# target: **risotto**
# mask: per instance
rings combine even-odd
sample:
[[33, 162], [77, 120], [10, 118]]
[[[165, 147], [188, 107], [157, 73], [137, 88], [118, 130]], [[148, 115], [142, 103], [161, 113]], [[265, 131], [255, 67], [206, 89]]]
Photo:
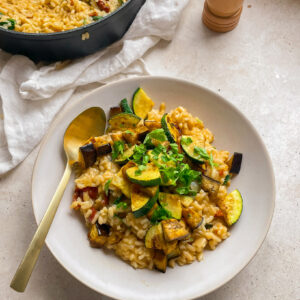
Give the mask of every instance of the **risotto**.
[[240, 172], [242, 153], [235, 153], [230, 157], [229, 151], [216, 149], [212, 144], [214, 137], [212, 132], [206, 128], [200, 119], [191, 115], [184, 107], [178, 107], [165, 114], [165, 103], [161, 104], [159, 110], [153, 109], [154, 103], [141, 87], [134, 94], [131, 108], [126, 99], [122, 100], [120, 106], [111, 108], [108, 129], [104, 135], [90, 138], [79, 150], [79, 159], [77, 165], [79, 171], [75, 180], [75, 190], [71, 208], [80, 212], [83, 216], [87, 227], [89, 243], [92, 247], [108, 249], [135, 268], [156, 269], [164, 273], [168, 266], [173, 268], [177, 264], [181, 266], [202, 260], [205, 249], [213, 250], [224, 240], [231, 236], [228, 230], [239, 218], [242, 211], [242, 197], [238, 190], [227, 193], [232, 177]]
[[28, 0], [24, 1], [12, 0], [0, 0], [0, 27], [21, 32], [34, 33], [49, 33], [65, 31], [94, 22], [114, 11], [128, 0]]

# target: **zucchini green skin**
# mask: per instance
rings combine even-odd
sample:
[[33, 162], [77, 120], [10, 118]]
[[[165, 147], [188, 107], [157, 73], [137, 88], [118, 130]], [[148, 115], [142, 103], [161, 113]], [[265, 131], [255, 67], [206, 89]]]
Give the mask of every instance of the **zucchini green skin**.
[[145, 215], [150, 211], [157, 201], [159, 192], [159, 190], [158, 188], [156, 194], [152, 197], [150, 197], [148, 201], [145, 205], [138, 209], [134, 211], [133, 212], [134, 217], [137, 218], [141, 217]]
[[[198, 163], [203, 164], [206, 162], [200, 158], [198, 157], [200, 156], [195, 153], [194, 152], [194, 148], [197, 146], [201, 148], [204, 148], [204, 143], [201, 141], [195, 141], [193, 137], [189, 136], [182, 136], [181, 141], [181, 146], [184, 152], [189, 158]], [[184, 144], [183, 142], [184, 138], [190, 138], [192, 139], [192, 143], [188, 145]]]
[[122, 131], [124, 131], [128, 129], [129, 128], [136, 128], [137, 124], [139, 123], [141, 119], [137, 116], [133, 114], [124, 112], [119, 114], [118, 114], [111, 117], [109, 120], [110, 129], [114, 130], [115, 129]]
[[168, 114], [166, 113], [165, 113], [162, 118], [161, 121], [162, 128], [163, 128], [168, 139], [170, 143], [177, 143], [178, 138], [179, 134], [179, 133], [176, 127], [169, 123], [167, 119]]
[[132, 105], [134, 113], [138, 116], [143, 119], [146, 119], [148, 114], [152, 109], [154, 105], [153, 101], [149, 98], [143, 89], [139, 87], [134, 93], [132, 99]]
[[143, 171], [140, 175], [136, 175], [135, 173], [138, 169], [138, 167], [132, 167], [126, 170], [126, 174], [129, 180], [134, 183], [138, 184], [142, 186], [147, 187], [159, 185], [161, 184], [161, 180], [160, 173], [158, 169], [159, 168], [149, 168]]
[[241, 194], [236, 188], [235, 190], [228, 194], [223, 200], [219, 201], [218, 205], [223, 212], [226, 223], [230, 226], [237, 222], [239, 219], [241, 215], [243, 208], [243, 200]]
[[175, 194], [163, 193], [159, 193], [159, 202], [163, 207], [164, 208], [170, 212], [173, 218], [177, 219], [181, 219], [182, 213], [182, 208], [180, 199], [180, 195]]
[[119, 164], [124, 164], [128, 162], [133, 155], [135, 146], [133, 146], [131, 147], [125, 151], [122, 155], [118, 155], [120, 156], [118, 157], [113, 161]]
[[127, 99], [125, 98], [122, 100], [121, 100], [120, 104], [122, 111], [126, 113], [130, 113], [133, 114], [133, 112], [128, 103]]

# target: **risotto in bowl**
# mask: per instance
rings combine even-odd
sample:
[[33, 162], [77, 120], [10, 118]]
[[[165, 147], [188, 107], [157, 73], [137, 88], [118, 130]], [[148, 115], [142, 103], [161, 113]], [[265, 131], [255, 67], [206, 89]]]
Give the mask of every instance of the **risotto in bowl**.
[[176, 79], [160, 77], [144, 77], [124, 80], [102, 87], [80, 100], [75, 101], [58, 114], [43, 142], [34, 169], [32, 184], [32, 196], [34, 212], [37, 222], [41, 220], [66, 165], [61, 145], [65, 129], [76, 116], [89, 107], [98, 106], [103, 108], [107, 117], [107, 128], [103, 135], [92, 137], [78, 149], [79, 157], [73, 177], [66, 190], [46, 240], [47, 246], [59, 262], [76, 278], [94, 290], [114, 298], [135, 300], [172, 299], [188, 299], [202, 296], [221, 286], [238, 274], [253, 257], [265, 238], [272, 218], [274, 203], [274, 177], [269, 157], [262, 141], [248, 120], [234, 107], [219, 95], [192, 83]]
[[132, 96], [132, 105], [124, 98], [119, 105], [110, 109], [107, 132], [103, 136], [91, 137], [79, 150], [78, 175], [75, 181], [75, 190], [71, 207], [81, 213], [89, 230], [88, 236], [91, 246], [113, 250], [115, 254], [135, 268], [155, 269], [166, 273], [167, 266], [174, 267], [175, 263], [183, 265], [202, 260], [204, 248], [214, 250], [218, 244], [230, 236], [229, 227], [237, 221], [241, 215], [243, 204], [242, 196], [238, 190], [227, 193], [227, 189], [233, 176], [239, 173], [242, 161], [242, 154], [236, 152], [230, 157], [229, 151], [216, 149], [212, 144], [214, 139], [213, 133], [206, 127], [201, 119], [190, 114], [184, 107], [180, 106], [167, 113], [165, 111], [165, 103], [161, 103], [158, 109], [153, 109], [154, 103], [140, 86]]

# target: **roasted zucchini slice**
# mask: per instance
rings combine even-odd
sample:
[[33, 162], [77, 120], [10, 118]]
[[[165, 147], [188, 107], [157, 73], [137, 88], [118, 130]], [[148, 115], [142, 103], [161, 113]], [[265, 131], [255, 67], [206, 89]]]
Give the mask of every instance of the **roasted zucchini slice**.
[[224, 214], [224, 218], [227, 224], [230, 226], [237, 222], [239, 219], [241, 215], [243, 207], [243, 201], [242, 197], [240, 193], [236, 188], [235, 190], [228, 194], [224, 199], [219, 201], [218, 204], [220, 208]]
[[168, 220], [164, 220], [161, 222], [165, 240], [168, 242], [170, 242], [176, 240], [181, 240], [185, 238], [189, 235], [189, 231], [188, 231], [184, 222], [185, 221], [179, 220], [181, 221], [174, 219], [166, 219]]
[[131, 196], [131, 183], [127, 180], [127, 176], [124, 176], [123, 171], [122, 169], [126, 166], [125, 164], [119, 172], [113, 176], [111, 183], [113, 185], [117, 188], [128, 198], [132, 197]]
[[202, 189], [206, 192], [208, 192], [209, 196], [213, 199], [215, 199], [216, 198], [221, 184], [220, 182], [209, 177], [205, 175], [202, 175], [201, 185]]
[[163, 224], [159, 223], [154, 225], [147, 231], [145, 238], [145, 247], [149, 249], [157, 249], [161, 250], [165, 248], [165, 243], [162, 229], [162, 225]]
[[130, 159], [133, 155], [135, 146], [133, 146], [129, 148], [122, 153], [124, 154], [120, 154], [114, 161], [119, 164], [126, 164]]
[[88, 234], [88, 238], [89, 238], [91, 246], [97, 248], [103, 247], [106, 242], [109, 234], [109, 226], [105, 224], [101, 225], [97, 222], [95, 223], [97, 224], [93, 224]]
[[180, 198], [181, 204], [185, 207], [189, 207], [192, 203], [194, 200], [192, 197], [188, 196], [181, 195]]
[[96, 162], [97, 156], [97, 152], [92, 142], [88, 144], [83, 146], [79, 148], [79, 161], [80, 165], [84, 168], [87, 168], [91, 166]]
[[164, 253], [163, 251], [159, 250], [155, 250], [154, 252], [153, 261], [154, 267], [159, 271], [164, 273], [166, 272], [167, 264], [167, 257]]
[[156, 186], [160, 184], [161, 183], [161, 179], [159, 170], [156, 166], [151, 164], [147, 164], [145, 169], [146, 170], [140, 171], [137, 166], [133, 167], [130, 168], [126, 170], [126, 174], [129, 180], [134, 183], [138, 184], [145, 187], [150, 186]]
[[180, 135], [179, 131], [178, 130], [174, 124], [170, 122], [168, 114], [166, 114], [168, 113], [164, 114], [161, 120], [161, 125], [163, 129], [164, 130], [167, 137], [171, 144], [172, 143], [177, 143], [178, 139]]
[[163, 193], [159, 193], [159, 202], [161, 206], [171, 213], [172, 218], [179, 219], [181, 219], [182, 209], [180, 198], [180, 195], [175, 194]]
[[201, 225], [203, 221], [203, 217], [197, 212], [191, 208], [183, 208], [182, 210], [182, 214], [185, 221], [189, 227], [193, 230], [197, 228]]
[[141, 119], [137, 116], [133, 114], [124, 112], [119, 114], [118, 114], [111, 117], [108, 122], [109, 122], [109, 130], [115, 130], [124, 131], [131, 128], [136, 128], [137, 124], [139, 123]]
[[229, 172], [233, 174], [238, 174], [240, 171], [241, 166], [242, 162], [243, 155], [242, 153], [234, 152], [233, 156], [230, 159], [228, 163], [230, 171]]
[[128, 103], [127, 99], [125, 97], [122, 101], [121, 99], [120, 106], [123, 112], [128, 113], [134, 114], [133, 113], [133, 112]]
[[193, 138], [195, 137], [185, 135], [181, 137], [181, 146], [186, 155], [191, 159], [196, 162], [202, 164], [206, 163], [205, 162], [199, 155], [196, 151], [195, 153], [195, 147], [197, 147], [203, 149], [204, 149], [204, 141]]
[[159, 192], [159, 188], [157, 186], [157, 190], [154, 196], [150, 197], [142, 192], [141, 191], [138, 187], [136, 187], [132, 189], [131, 194], [131, 207], [134, 217], [137, 218], [141, 217], [147, 214], [152, 208], [156, 202], [158, 197]]
[[143, 89], [139, 87], [135, 92], [132, 99], [132, 105], [134, 113], [139, 117], [143, 119], [146, 119], [148, 114], [152, 109], [154, 105], [154, 103], [147, 95]]

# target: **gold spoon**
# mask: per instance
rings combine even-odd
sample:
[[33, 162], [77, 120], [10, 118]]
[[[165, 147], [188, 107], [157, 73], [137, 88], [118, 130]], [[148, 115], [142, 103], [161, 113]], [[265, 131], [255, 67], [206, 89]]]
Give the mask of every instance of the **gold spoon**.
[[70, 123], [64, 134], [64, 150], [67, 157], [67, 164], [62, 178], [42, 220], [39, 225], [22, 261], [19, 266], [12, 280], [10, 287], [19, 292], [24, 292], [34, 267], [38, 258], [39, 254], [51, 225], [60, 202], [70, 177], [72, 170], [72, 166], [78, 159], [78, 150], [90, 137], [102, 135], [104, 133], [106, 122], [105, 112], [100, 107], [91, 107], [80, 114]]

